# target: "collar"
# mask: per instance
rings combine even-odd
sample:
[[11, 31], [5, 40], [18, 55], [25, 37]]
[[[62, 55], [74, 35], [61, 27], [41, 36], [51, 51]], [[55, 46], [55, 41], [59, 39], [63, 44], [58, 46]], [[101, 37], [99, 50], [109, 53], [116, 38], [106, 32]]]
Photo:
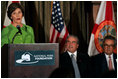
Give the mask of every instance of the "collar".
[[73, 54], [76, 56], [74, 57], [77, 57], [77, 51], [73, 52], [75, 53], [68, 52], [70, 51], [67, 51], [70, 57], [72, 53]]
[[[16, 27], [11, 24], [9, 25], [13, 28], [14, 28], [18, 29]], [[25, 25], [24, 23], [22, 27], [19, 28], [23, 28]]]
[[[110, 58], [108, 57], [110, 56], [105, 53], [106, 58]], [[112, 60], [113, 57], [113, 53], [110, 55]]]

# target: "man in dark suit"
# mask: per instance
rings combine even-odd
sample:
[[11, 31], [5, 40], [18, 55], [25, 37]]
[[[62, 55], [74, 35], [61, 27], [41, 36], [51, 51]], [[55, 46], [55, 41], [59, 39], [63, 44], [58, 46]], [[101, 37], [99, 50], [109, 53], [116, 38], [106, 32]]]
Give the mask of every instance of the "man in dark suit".
[[[116, 39], [114, 37], [110, 36], [106, 36], [103, 41], [103, 53], [97, 55], [92, 57], [93, 68], [94, 70], [93, 69], [94, 75], [94, 77], [111, 77], [109, 76], [114, 77], [118, 77], [115, 75], [117, 74], [116, 70], [117, 72], [117, 61], [116, 63], [117, 56], [114, 52], [113, 54], [113, 51], [116, 46]], [[112, 72], [116, 72], [116, 74], [108, 74], [109, 73], [112, 71]]]
[[[66, 70], [70, 70], [67, 72], [71, 72], [70, 76], [71, 74], [71, 78], [72, 76], [75, 77], [77, 76], [75, 74], [79, 75], [74, 71], [79, 70], [79, 73], [80, 77], [85, 77], [83, 78], [87, 77], [91, 77], [88, 75], [90, 74], [89, 71], [90, 71], [89, 68], [90, 68], [89, 63], [90, 65], [89, 60], [89, 56], [86, 54], [78, 52], [77, 49], [79, 46], [79, 39], [75, 36], [72, 35], [68, 36], [68, 37], [66, 41], [66, 49], [67, 51], [61, 54], [60, 57], [60, 68], [64, 68]], [[78, 68], [75, 69], [73, 63], [73, 62], [71, 58], [71, 56], [73, 53], [75, 57], [74, 57]]]

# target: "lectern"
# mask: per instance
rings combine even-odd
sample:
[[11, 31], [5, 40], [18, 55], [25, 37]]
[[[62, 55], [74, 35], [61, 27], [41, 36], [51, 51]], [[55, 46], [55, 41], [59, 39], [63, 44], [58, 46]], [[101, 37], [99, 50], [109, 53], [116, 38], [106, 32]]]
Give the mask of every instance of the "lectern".
[[1, 54], [1, 75], [2, 77], [17, 78], [48, 78], [55, 69], [59, 67], [59, 47], [58, 43], [38, 43], [34, 44], [14, 44], [4, 45], [6, 46], [2, 47]]

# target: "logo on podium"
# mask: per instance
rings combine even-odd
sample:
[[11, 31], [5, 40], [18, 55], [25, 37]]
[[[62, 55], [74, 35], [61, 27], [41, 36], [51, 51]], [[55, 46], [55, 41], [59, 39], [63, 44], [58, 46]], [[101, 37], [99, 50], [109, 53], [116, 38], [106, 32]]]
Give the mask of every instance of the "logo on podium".
[[16, 60], [16, 63], [23, 64], [31, 64], [39, 62], [34, 60], [35, 59], [31, 53], [27, 52], [25, 52], [21, 57], [21, 59]]
[[37, 51], [15, 51], [15, 66], [30, 66], [45, 65], [55, 65], [55, 57], [54, 50], [41, 50]]

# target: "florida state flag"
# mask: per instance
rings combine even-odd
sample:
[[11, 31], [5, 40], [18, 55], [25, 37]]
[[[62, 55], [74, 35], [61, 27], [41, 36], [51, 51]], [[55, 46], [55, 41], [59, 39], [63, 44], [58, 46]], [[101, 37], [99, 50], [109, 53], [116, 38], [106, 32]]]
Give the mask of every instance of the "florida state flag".
[[[97, 17], [93, 30], [91, 36], [89, 44], [88, 52], [89, 56], [92, 56], [103, 52], [103, 50], [102, 46], [103, 40], [105, 36], [110, 35], [116, 38], [118, 37], [116, 37], [117, 35], [117, 31], [115, 21], [114, 14], [114, 10], [112, 5], [112, 1], [105, 1], [101, 2], [101, 3]], [[117, 46], [116, 49], [115, 48], [114, 52], [117, 53]]]

